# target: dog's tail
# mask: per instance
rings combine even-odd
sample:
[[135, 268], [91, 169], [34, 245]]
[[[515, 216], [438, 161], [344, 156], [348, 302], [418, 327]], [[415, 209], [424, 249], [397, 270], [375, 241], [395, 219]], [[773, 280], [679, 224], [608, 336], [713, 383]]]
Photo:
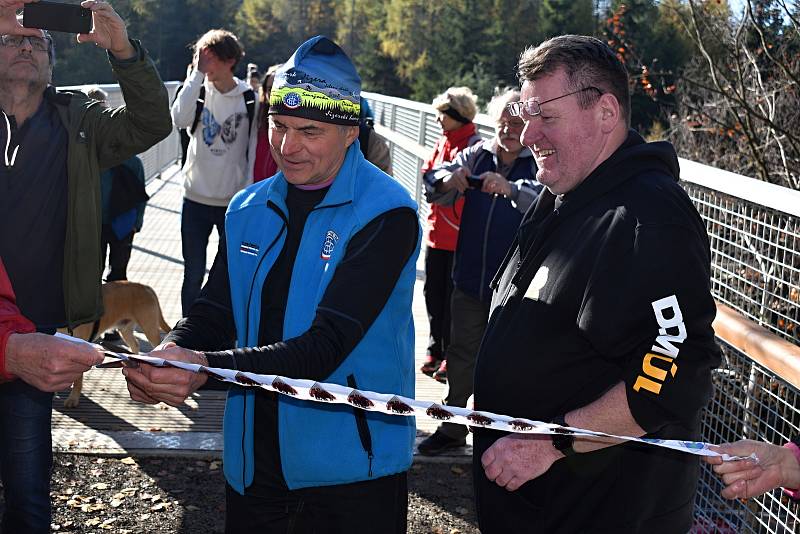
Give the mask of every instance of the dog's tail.
[[158, 308], [158, 312], [159, 316], [158, 318], [159, 322], [159, 329], [165, 333], [169, 333], [172, 329], [169, 325], [164, 318], [162, 308], [161, 310], [160, 302], [154, 290], [150, 286], [145, 286], [152, 294], [154, 298]]
[[172, 328], [171, 328], [165, 320], [159, 304], [159, 327], [163, 332], [168, 333], [170, 332]]

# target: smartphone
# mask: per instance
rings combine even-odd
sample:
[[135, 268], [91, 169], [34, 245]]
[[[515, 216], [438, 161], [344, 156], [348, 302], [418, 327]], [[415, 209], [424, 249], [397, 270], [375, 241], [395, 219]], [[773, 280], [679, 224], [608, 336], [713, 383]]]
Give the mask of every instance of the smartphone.
[[92, 28], [92, 11], [79, 5], [45, 1], [25, 4], [23, 11], [23, 27], [78, 34], [90, 33]]
[[474, 189], [482, 189], [483, 180], [477, 175], [468, 175], [466, 178], [469, 188]]

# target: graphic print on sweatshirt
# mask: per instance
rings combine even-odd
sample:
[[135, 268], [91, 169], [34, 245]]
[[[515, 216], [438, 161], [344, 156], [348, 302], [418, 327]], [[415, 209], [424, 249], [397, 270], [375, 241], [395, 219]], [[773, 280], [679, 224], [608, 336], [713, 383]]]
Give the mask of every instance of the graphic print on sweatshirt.
[[[229, 146], [236, 142], [238, 128], [244, 122], [247, 117], [246, 113], [239, 112], [231, 115], [220, 125], [208, 109], [204, 108], [202, 112], [201, 119], [203, 127], [202, 133], [205, 144], [209, 147], [212, 154], [219, 156], [224, 155], [227, 151]], [[222, 139], [223, 147], [213, 147], [218, 137]]]

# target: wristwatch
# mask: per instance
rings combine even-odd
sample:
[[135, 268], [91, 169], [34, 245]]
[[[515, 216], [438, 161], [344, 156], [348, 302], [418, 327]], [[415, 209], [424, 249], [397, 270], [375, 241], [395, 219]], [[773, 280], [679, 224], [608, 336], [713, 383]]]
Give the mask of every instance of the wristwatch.
[[[552, 443], [554, 448], [562, 453], [566, 458], [577, 453], [573, 448], [575, 437], [572, 431], [561, 429], [554, 429], [555, 433], [551, 434]], [[563, 426], [569, 426], [565, 420], [565, 416], [561, 415], [554, 418], [551, 423]]]

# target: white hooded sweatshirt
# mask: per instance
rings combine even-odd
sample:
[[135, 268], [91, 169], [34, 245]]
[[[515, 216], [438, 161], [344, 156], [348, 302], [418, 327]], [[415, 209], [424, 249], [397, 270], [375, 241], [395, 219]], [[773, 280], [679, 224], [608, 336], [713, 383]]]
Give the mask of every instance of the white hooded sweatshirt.
[[[197, 101], [201, 87], [205, 85], [205, 102], [202, 114], [194, 133], [190, 133], [190, 140], [184, 169], [184, 196], [188, 199], [205, 205], [223, 207], [227, 206], [233, 195], [251, 183], [253, 179], [248, 172], [248, 147], [255, 135], [258, 113], [257, 104], [251, 124], [248, 124], [247, 110], [243, 93], [251, 87], [245, 82], [235, 77], [236, 86], [226, 93], [220, 93], [213, 84], [207, 81], [203, 73], [194, 70], [187, 78], [171, 109], [172, 120], [177, 128], [190, 128], [194, 122]], [[251, 150], [249, 158], [255, 158], [255, 153]]]

